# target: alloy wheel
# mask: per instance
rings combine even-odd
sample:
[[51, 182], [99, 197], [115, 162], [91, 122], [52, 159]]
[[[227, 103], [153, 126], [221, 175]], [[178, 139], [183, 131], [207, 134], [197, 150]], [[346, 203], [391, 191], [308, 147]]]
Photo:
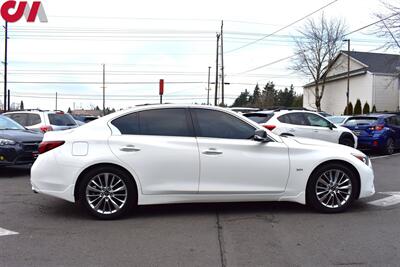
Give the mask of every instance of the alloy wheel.
[[321, 174], [317, 180], [315, 190], [316, 195], [319, 202], [324, 206], [328, 208], [340, 208], [348, 202], [351, 197], [352, 193], [352, 182], [350, 178], [346, 173], [341, 170], [337, 169], [331, 169]]
[[123, 208], [127, 201], [128, 197], [128, 190], [126, 185], [124, 181], [117, 175], [110, 173], [100, 173], [90, 179], [86, 187], [86, 200], [90, 207], [97, 213], [106, 215], [115, 213], [119, 211]]

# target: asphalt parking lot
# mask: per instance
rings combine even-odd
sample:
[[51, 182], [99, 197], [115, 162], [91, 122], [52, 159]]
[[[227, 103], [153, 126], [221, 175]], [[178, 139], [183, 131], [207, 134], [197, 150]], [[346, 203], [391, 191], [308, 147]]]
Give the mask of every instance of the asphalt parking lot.
[[53, 198], [32, 193], [29, 182], [29, 169], [24, 167], [0, 169], [0, 266], [399, 266], [400, 258], [400, 154], [388, 157], [378, 157], [372, 160], [375, 169], [377, 194], [371, 198], [356, 202], [351, 210], [345, 213], [332, 215], [320, 214], [300, 205], [288, 203], [244, 203], [153, 206], [143, 207], [127, 218], [116, 221], [98, 221], [91, 218], [72, 204]]

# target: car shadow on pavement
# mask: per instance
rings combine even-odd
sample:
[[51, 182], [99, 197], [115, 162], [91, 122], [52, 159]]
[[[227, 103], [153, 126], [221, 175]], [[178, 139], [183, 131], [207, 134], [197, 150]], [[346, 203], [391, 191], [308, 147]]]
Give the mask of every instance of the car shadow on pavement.
[[272, 213], [308, 213], [313, 211], [307, 207], [296, 203], [282, 202], [248, 202], [246, 203], [218, 203], [184, 204], [154, 205], [137, 207], [127, 218], [142, 218], [178, 216], [197, 215], [203, 215], [221, 213], [225, 215], [233, 214], [231, 215], [239, 214], [244, 215], [249, 214]]
[[25, 176], [30, 175], [30, 165], [21, 165], [23, 166], [9, 167], [0, 167], [0, 179], [4, 179], [3, 178], [7, 179]]

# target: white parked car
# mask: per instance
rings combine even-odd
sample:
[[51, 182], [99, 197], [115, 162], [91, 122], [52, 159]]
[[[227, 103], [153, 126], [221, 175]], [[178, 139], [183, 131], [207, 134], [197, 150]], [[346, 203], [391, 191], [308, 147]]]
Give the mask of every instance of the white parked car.
[[350, 130], [344, 127], [336, 125], [317, 113], [303, 110], [276, 110], [274, 111], [262, 111], [243, 114], [248, 118], [260, 124], [274, 133], [280, 135], [292, 136], [323, 140], [324, 141], [336, 143], [356, 148], [357, 146], [357, 136]]
[[340, 212], [346, 210], [354, 200], [374, 194], [374, 176], [369, 158], [359, 151], [352, 148], [315, 140], [278, 136], [239, 114], [218, 107], [177, 105], [157, 105], [138, 107], [109, 115], [75, 129], [62, 132], [47, 132], [39, 149], [40, 154], [31, 171], [31, 183], [34, 191], [81, 204], [90, 214], [102, 219], [114, 219], [124, 214], [136, 205], [205, 202], [259, 201], [291, 201], [309, 205], [322, 212]]
[[78, 124], [73, 118], [70, 114], [59, 111], [28, 110], [22, 111], [14, 111], [2, 114], [12, 119], [28, 129], [44, 133], [48, 131], [60, 131], [78, 127]]

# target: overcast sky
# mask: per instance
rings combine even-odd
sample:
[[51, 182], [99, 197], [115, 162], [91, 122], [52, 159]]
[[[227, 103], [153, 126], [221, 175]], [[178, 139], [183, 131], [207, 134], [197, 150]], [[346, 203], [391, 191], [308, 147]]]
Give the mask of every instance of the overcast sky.
[[[12, 92], [12, 102], [24, 101], [26, 108], [55, 109], [55, 92], [59, 95], [59, 109], [101, 106], [102, 63], [106, 64], [107, 106], [118, 109], [141, 103], [154, 103], [158, 101], [158, 79], [166, 79], [164, 101], [178, 103], [205, 103], [207, 95], [208, 66], [212, 66], [211, 73], [212, 81], [215, 81], [216, 32], [220, 30], [220, 22], [224, 19], [225, 81], [231, 83], [225, 87], [227, 104], [231, 104], [238, 94], [245, 89], [252, 91], [257, 82], [263, 87], [268, 81], [273, 81], [279, 90], [294, 84], [298, 93], [302, 92], [301, 86], [307, 82], [307, 78], [289, 70], [290, 59], [250, 72], [246, 71], [292, 55], [294, 51], [294, 43], [292, 37], [297, 35], [303, 21], [264, 40], [235, 51], [235, 49], [262, 37], [298, 19], [333, 1], [317, 0], [298, 1], [292, 0], [268, 1], [263, 0], [227, 1], [204, 0], [200, 1], [156, 0], [139, 1], [125, 0], [116, 1], [94, 0], [64, 0], [50, 1], [43, 2], [49, 23], [28, 23], [23, 20], [9, 25], [9, 88]], [[377, 20], [373, 14], [383, 9], [379, 0], [340, 0], [323, 10], [326, 16], [345, 20], [350, 32]], [[386, 41], [371, 35], [371, 28], [350, 36], [353, 50], [384, 52], [378, 49]], [[4, 42], [0, 43], [1, 58], [4, 54]], [[321, 11], [311, 17], [321, 16]], [[210, 94], [214, 96], [214, 84]]]

